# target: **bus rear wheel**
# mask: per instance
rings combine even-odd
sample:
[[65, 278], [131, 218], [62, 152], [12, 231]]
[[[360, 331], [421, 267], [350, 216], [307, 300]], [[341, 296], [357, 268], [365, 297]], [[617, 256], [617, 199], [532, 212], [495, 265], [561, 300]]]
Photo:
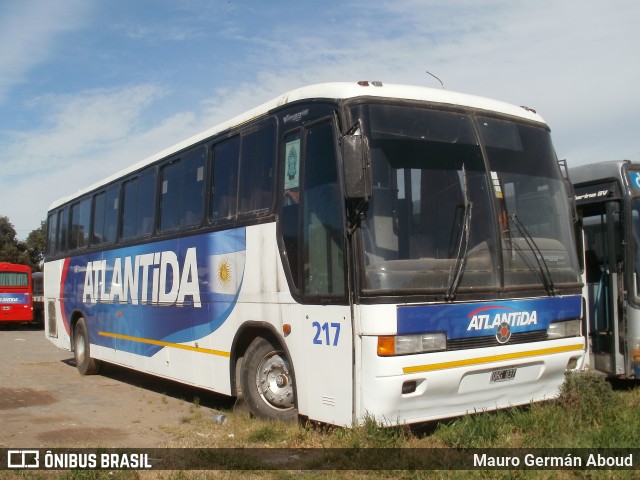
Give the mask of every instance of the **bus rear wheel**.
[[88, 331], [85, 319], [81, 317], [77, 322], [74, 331], [73, 339], [74, 345], [74, 353], [76, 365], [79, 372], [83, 375], [89, 375], [98, 374], [100, 367], [100, 362], [90, 357], [90, 347]]
[[291, 421], [297, 418], [297, 410], [295, 406], [295, 383], [290, 363], [284, 351], [273, 344], [265, 338], [257, 337], [249, 346], [245, 353], [241, 375], [242, 391], [246, 402], [252, 415], [259, 418], [274, 420]]

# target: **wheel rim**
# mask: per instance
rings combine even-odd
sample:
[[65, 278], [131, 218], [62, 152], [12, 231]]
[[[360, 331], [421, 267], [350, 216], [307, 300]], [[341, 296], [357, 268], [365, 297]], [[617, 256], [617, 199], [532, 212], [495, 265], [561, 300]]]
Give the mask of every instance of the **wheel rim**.
[[294, 408], [294, 397], [293, 382], [288, 363], [278, 352], [269, 352], [260, 362], [256, 374], [256, 383], [258, 391], [260, 395], [267, 405], [275, 409], [282, 410], [288, 410]]

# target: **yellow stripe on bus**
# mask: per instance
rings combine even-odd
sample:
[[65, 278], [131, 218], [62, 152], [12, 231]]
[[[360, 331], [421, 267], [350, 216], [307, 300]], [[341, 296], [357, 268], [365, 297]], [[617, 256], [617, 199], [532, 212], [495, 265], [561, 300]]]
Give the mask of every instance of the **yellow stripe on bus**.
[[109, 332], [103, 332], [98, 332], [100, 336], [115, 338], [125, 340], [155, 345], [192, 351], [196, 351], [196, 352], [225, 357], [230, 357], [230, 352], [203, 348], [192, 346], [161, 341], [125, 335]]
[[533, 350], [528, 351], [511, 353], [495, 355], [484, 357], [465, 359], [431, 364], [403, 367], [403, 373], [412, 373], [425, 372], [471, 366], [491, 363], [509, 360], [514, 360], [567, 352], [584, 350], [584, 343], [578, 344]]

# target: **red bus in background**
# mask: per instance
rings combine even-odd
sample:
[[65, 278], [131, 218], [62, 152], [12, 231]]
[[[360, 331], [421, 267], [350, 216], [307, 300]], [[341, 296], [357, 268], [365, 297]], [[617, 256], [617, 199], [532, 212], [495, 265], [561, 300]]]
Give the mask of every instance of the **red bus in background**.
[[33, 321], [33, 301], [31, 271], [29, 266], [4, 262], [0, 262], [0, 323], [9, 322], [29, 322]]

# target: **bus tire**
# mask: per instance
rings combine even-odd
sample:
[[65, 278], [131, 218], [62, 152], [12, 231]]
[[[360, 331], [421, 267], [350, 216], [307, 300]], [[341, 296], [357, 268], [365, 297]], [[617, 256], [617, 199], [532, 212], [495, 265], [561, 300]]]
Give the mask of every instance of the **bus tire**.
[[295, 404], [295, 385], [294, 378], [290, 363], [284, 351], [262, 337], [256, 337], [245, 352], [241, 374], [241, 383], [243, 395], [250, 412], [255, 417], [272, 420], [291, 421], [297, 418], [297, 410]]
[[74, 343], [74, 355], [77, 369], [81, 375], [89, 375], [98, 374], [100, 367], [100, 362], [90, 357], [90, 345], [88, 331], [85, 319], [81, 317], [77, 322], [74, 331], [73, 339]]

